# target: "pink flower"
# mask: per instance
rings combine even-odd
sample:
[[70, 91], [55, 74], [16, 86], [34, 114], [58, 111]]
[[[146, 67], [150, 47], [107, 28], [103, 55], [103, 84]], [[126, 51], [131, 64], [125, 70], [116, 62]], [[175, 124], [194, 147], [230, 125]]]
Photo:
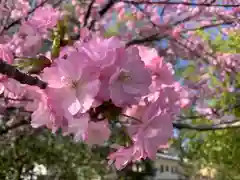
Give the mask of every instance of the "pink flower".
[[41, 7], [40, 7], [35, 11], [33, 15], [28, 21], [32, 26], [34, 26], [40, 30], [38, 31], [45, 32], [49, 29], [52, 29], [57, 23], [60, 18], [60, 12], [53, 8], [52, 6], [48, 5], [47, 6]]
[[24, 106], [24, 103], [18, 99], [22, 99], [26, 91], [25, 86], [21, 84], [17, 81], [13, 79], [9, 78], [8, 79], [5, 75], [4, 78], [0, 79], [0, 94], [7, 98], [11, 98], [5, 103], [5, 106], [9, 106], [20, 107]]
[[112, 76], [109, 83], [110, 95], [111, 99], [115, 105], [120, 106], [126, 105], [130, 105], [136, 103], [139, 99], [140, 98], [145, 95], [149, 92], [149, 87], [151, 83], [151, 77], [150, 73], [145, 67], [144, 62], [140, 60], [140, 58], [137, 53], [138, 52], [131, 51], [126, 55], [128, 59], [124, 61], [120, 62], [122, 63], [120, 67], [116, 69], [116, 71]]
[[100, 72], [100, 79], [101, 83], [98, 95], [97, 94], [97, 99], [101, 101], [106, 101], [110, 99], [110, 94], [108, 86], [109, 86], [109, 81], [112, 75], [114, 74], [119, 63], [123, 61], [125, 56], [121, 54], [126, 52], [124, 45], [120, 40], [114, 37], [108, 39], [104, 39], [100, 37], [95, 37], [85, 43], [81, 42], [77, 42], [75, 45], [79, 52], [86, 54], [89, 58], [92, 65], [97, 67], [99, 72]]
[[1, 82], [0, 84], [0, 93], [1, 95], [4, 91], [4, 89], [5, 89], [3, 84]]
[[240, 64], [239, 60], [240, 56], [240, 53], [219, 53], [218, 57], [217, 58], [217, 62], [225, 71], [229, 71], [230, 72], [234, 70], [238, 72], [240, 69]]
[[11, 48], [15, 53], [18, 56], [33, 56], [37, 54], [42, 45], [42, 40], [43, 40], [39, 32], [36, 27], [32, 25], [27, 22], [23, 22], [19, 30], [19, 32], [14, 35], [12, 41], [9, 43]]
[[60, 59], [64, 58], [62, 59], [66, 59], [71, 53], [76, 52], [77, 52], [77, 49], [71, 46], [66, 46], [60, 49], [60, 53], [58, 58]]
[[90, 118], [88, 113], [81, 113], [83, 114], [78, 114], [78, 115], [74, 117], [70, 116], [68, 116], [68, 124], [63, 130], [63, 135], [73, 134], [74, 136], [74, 140], [76, 141], [80, 141], [84, 140], [85, 136], [85, 132], [87, 131], [88, 127], [88, 125]]
[[105, 2], [105, 0], [96, 0], [96, 4], [97, 3], [101, 4]]
[[15, 7], [11, 12], [11, 18], [16, 19], [21, 18], [26, 15], [27, 15], [28, 11], [32, 8], [31, 7], [28, 1], [21, 0], [15, 1], [14, 7], [15, 5]]
[[14, 60], [14, 57], [12, 52], [6, 45], [0, 44], [0, 58], [5, 61], [9, 64], [12, 64]]
[[24, 95], [28, 100], [24, 106], [25, 110], [33, 112], [31, 116], [31, 126], [34, 128], [38, 128], [42, 126], [46, 126], [48, 128], [52, 130], [52, 132], [56, 132], [59, 128], [66, 126], [66, 121], [64, 117], [63, 111], [59, 105], [59, 103], [50, 98], [50, 96], [47, 91], [34, 86], [27, 86], [25, 87], [26, 91]]
[[[149, 98], [145, 98], [143, 102], [142, 100], [139, 105], [126, 109], [125, 114], [133, 117], [133, 121], [131, 125], [127, 126], [128, 133], [131, 138], [133, 143], [128, 149], [132, 149], [131, 153], [132, 153], [131, 161], [136, 161], [147, 158], [155, 159], [156, 154], [159, 148], [162, 148], [167, 146], [169, 138], [173, 135], [173, 128], [172, 121], [173, 117], [173, 112], [178, 113], [180, 108], [179, 104], [177, 103], [179, 99], [178, 93], [175, 89], [175, 87], [166, 87], [159, 92], [156, 92], [153, 97]], [[118, 164], [116, 165], [121, 167], [125, 164], [120, 165]], [[126, 161], [127, 161], [130, 158], [128, 156]], [[122, 161], [118, 161], [118, 163], [122, 163]], [[134, 119], [135, 118], [139, 120]]]
[[175, 84], [171, 86], [163, 86], [162, 88], [155, 92], [148, 95], [147, 97], [148, 101], [153, 102], [157, 101], [158, 103], [159, 108], [163, 110], [163, 111], [167, 111], [169, 113], [174, 114], [178, 114], [180, 111], [180, 102], [181, 98], [180, 93], [180, 89], [178, 89], [174, 86]]
[[[37, 128], [42, 126], [46, 126], [50, 128], [51, 128], [52, 124], [56, 121], [56, 117], [55, 116], [51, 111], [51, 110], [48, 105], [48, 99], [46, 95], [41, 92], [34, 91], [30, 91], [32, 92], [29, 92], [30, 97], [34, 97], [34, 102], [30, 104], [29, 103], [26, 107], [25, 106], [26, 110], [34, 111], [31, 116], [31, 124], [33, 128]], [[33, 106], [33, 107], [31, 106], [32, 104]]]
[[110, 135], [110, 131], [108, 127], [108, 122], [106, 121], [102, 121], [96, 122], [90, 121], [88, 127], [86, 134], [85, 141], [88, 145], [92, 145], [97, 144], [95, 145], [100, 145], [104, 144], [105, 141], [107, 141]]
[[142, 60], [143, 60], [146, 65], [146, 67], [150, 69], [151, 70], [154, 77], [153, 78], [153, 83], [155, 83], [155, 87], [157, 88], [162, 84], [172, 85], [175, 81], [173, 76], [173, 72], [174, 73], [170, 64], [169, 63], [165, 63], [163, 57], [160, 57], [157, 52], [156, 49], [150, 48], [143, 46], [138, 46], [139, 52], [140, 55]]
[[48, 82], [49, 91], [54, 91], [54, 93], [61, 97], [62, 101], [62, 107], [68, 111], [73, 115], [80, 113], [84, 113], [89, 110], [93, 103], [98, 92], [100, 84], [99, 78], [99, 72], [97, 72], [93, 69], [87, 65], [87, 59], [83, 59], [85, 58], [84, 53], [74, 52], [65, 59], [58, 59], [54, 67], [45, 68], [42, 74], [42, 77], [44, 81]]
[[80, 31], [80, 40], [84, 42], [85, 42], [89, 41], [92, 37], [92, 35], [88, 28], [81, 28]]
[[51, 129], [53, 126], [52, 127], [53, 122], [57, 121], [56, 120], [56, 117], [54, 115], [49, 109], [45, 108], [46, 107], [42, 104], [39, 104], [38, 109], [32, 113], [31, 118], [31, 126], [34, 128], [38, 128], [42, 126], [46, 126]]
[[181, 108], [187, 108], [191, 106], [192, 104], [192, 102], [194, 94], [195, 93], [191, 92], [191, 90], [185, 86], [181, 86], [177, 81], [175, 84], [175, 86], [176, 88], [179, 93], [180, 98], [179, 100], [179, 104]]
[[119, 149], [116, 152], [112, 153], [108, 156], [109, 161], [110, 159], [109, 164], [114, 161], [115, 167], [119, 170], [120, 170], [126, 166], [129, 162], [131, 162], [132, 159], [133, 149], [132, 147], [128, 148], [123, 148], [123, 147]]
[[4, 86], [4, 96], [7, 97], [18, 99], [22, 98], [24, 95], [26, 91], [26, 90], [25, 86], [21, 84], [17, 81], [15, 79], [7, 78], [5, 80], [4, 78], [1, 82]]
[[79, 43], [75, 45], [79, 52], [83, 52], [88, 55], [95, 65], [101, 68], [102, 69], [111, 65], [116, 62], [117, 54], [117, 52], [116, 52], [118, 48], [124, 48], [124, 44], [118, 39], [114, 37], [108, 39], [104, 39], [100, 37], [95, 37], [85, 43]]
[[161, 113], [158, 115], [156, 115], [147, 121], [147, 119], [143, 119], [143, 124], [139, 126], [137, 133], [132, 136], [134, 152], [133, 156], [135, 160], [139, 160], [142, 158], [146, 159], [144, 158], [148, 157], [152, 159], [155, 159], [156, 154], [160, 146], [164, 146], [167, 145], [168, 141], [173, 134], [173, 129], [171, 117], [172, 116], [167, 113]]
[[39, 107], [40, 103], [41, 104], [47, 105], [47, 99], [48, 99], [46, 94], [45, 94], [44, 90], [41, 89], [35, 86], [26, 86], [25, 89], [26, 87], [26, 92], [24, 96], [29, 100], [31, 101], [27, 101], [27, 103], [24, 108], [25, 108], [26, 111], [32, 111], [32, 112], [36, 111]]

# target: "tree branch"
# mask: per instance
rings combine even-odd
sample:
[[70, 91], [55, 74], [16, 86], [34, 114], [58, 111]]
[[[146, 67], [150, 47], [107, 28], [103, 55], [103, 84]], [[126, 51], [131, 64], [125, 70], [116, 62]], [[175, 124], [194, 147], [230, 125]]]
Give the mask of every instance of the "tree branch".
[[20, 71], [15, 67], [11, 65], [6, 63], [6, 62], [1, 59], [0, 60], [0, 73], [8, 76], [8, 77], [16, 80], [22, 84], [27, 84], [33, 86], [37, 86], [42, 89], [45, 89], [47, 87], [47, 83], [43, 81], [36, 77], [31, 76]]
[[95, 0], [91, 0], [91, 2], [88, 6], [88, 8], [84, 18], [84, 22], [83, 26], [84, 28], [87, 24], [88, 20], [90, 16], [93, 5], [95, 2]]
[[113, 5], [119, 1], [120, 0], [109, 0], [107, 4], [99, 11], [100, 16], [102, 17]]
[[[174, 122], [172, 123], [174, 128], [179, 129], [185, 129], [201, 131], [202, 131], [219, 130], [235, 128], [240, 128], [240, 120], [235, 120], [230, 122], [222, 123], [211, 125], [206, 124], [200, 125], [196, 125], [185, 123]], [[123, 116], [131, 119], [136, 121], [136, 122], [140, 123], [143, 122], [139, 119], [131, 116], [129, 116], [125, 114], [120, 114]]]
[[[169, 36], [166, 32], [176, 26], [185, 22], [189, 21], [192, 17], [188, 17], [180, 21], [175, 22], [175, 23], [168, 27], [166, 27], [165, 32], [157, 33], [156, 34], [141, 38], [133, 39], [126, 43], [126, 47], [133, 45], [142, 44], [149, 42], [158, 41], [165, 38], [169, 37]], [[225, 25], [229, 25], [233, 24], [235, 20], [234, 19], [223, 22], [215, 23], [208, 25], [206, 25], [194, 28], [188, 29], [183, 30], [181, 33], [185, 33], [191, 31], [202, 30], [219, 26]], [[161, 36], [159, 35], [162, 34]]]
[[173, 127], [177, 129], [186, 129], [200, 131], [205, 131], [220, 130], [229, 129], [240, 128], [240, 121], [235, 121], [231, 123], [223, 123], [212, 125], [193, 125], [185, 123], [179, 123], [175, 122], [173, 123]]
[[178, 5], [193, 6], [197, 6], [214, 7], [239, 7], [239, 5], [235, 4], [221, 4], [205, 3], [198, 3], [182, 2], [165, 1], [162, 1], [154, 2], [143, 0], [139, 1], [123, 0], [124, 3], [139, 5], [143, 4], [152, 5]]
[[149, 42], [158, 41], [162, 39], [167, 37], [167, 35], [159, 36], [159, 33], [146, 37], [137, 39], [130, 40], [130, 41], [126, 43], [126, 47], [128, 47], [132, 45], [142, 44], [145, 43]]
[[[130, 46], [131, 45], [141, 44], [147, 42], [158, 41], [169, 36], [167, 32], [168, 30], [172, 30], [171, 29], [179, 24], [181, 24], [188, 21], [195, 16], [195, 15], [193, 16], [189, 16], [185, 18], [182, 20], [176, 22], [170, 26], [166, 27], [165, 26], [165, 31], [166, 32], [160, 33], [164, 35], [160, 36], [159, 37], [159, 33], [157, 33], [153, 35], [146, 37], [138, 39], [134, 39], [126, 43], [126, 47]], [[161, 31], [160, 29], [159, 31]]]
[[[107, 14], [107, 11], [116, 3], [120, 1], [118, 0], [109, 0], [103, 7], [99, 12], [99, 15], [101, 19], [103, 17], [106, 12]], [[92, 20], [90, 24], [89, 29], [92, 29], [93, 28], [96, 21], [97, 20]]]

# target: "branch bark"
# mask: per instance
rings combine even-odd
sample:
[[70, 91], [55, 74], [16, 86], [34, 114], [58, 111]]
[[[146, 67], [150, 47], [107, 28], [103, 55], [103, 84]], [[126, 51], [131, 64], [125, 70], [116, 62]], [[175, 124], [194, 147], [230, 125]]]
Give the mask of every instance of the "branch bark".
[[24, 73], [20, 71], [15, 67], [11, 65], [6, 63], [6, 62], [1, 59], [0, 60], [0, 73], [6, 75], [7, 75], [7, 77], [11, 78], [16, 80], [22, 84], [27, 84], [33, 86], [37, 86], [42, 89], [45, 89], [47, 87], [47, 83], [41, 80], [37, 77], [34, 77]]
[[[108, 13], [106, 12], [116, 3], [120, 1], [118, 0], [109, 0], [103, 7], [99, 12], [100, 19], [101, 18], [106, 14], [104, 13]], [[96, 21], [97, 20], [92, 20], [89, 26], [89, 29], [92, 29], [93, 28]]]
[[240, 128], [240, 121], [235, 121], [232, 123], [223, 123], [212, 125], [195, 125], [184, 123], [179, 123], [175, 122], [173, 123], [173, 127], [177, 129], [186, 129], [200, 131], [205, 131], [220, 130], [229, 129]]
[[88, 8], [84, 18], [84, 22], [83, 26], [84, 28], [87, 24], [88, 20], [90, 16], [93, 5], [95, 2], [95, 0], [92, 0], [90, 4], [89, 3]]
[[[200, 131], [220, 130], [227, 129], [236, 128], [240, 128], [240, 120], [238, 119], [230, 122], [222, 123], [211, 125], [207, 124], [197, 125], [187, 123], [183, 123], [177, 122], [176, 121], [172, 123], [174, 128], [179, 129], [186, 129]], [[139, 123], [143, 123], [142, 122], [140, 119], [124, 114], [120, 114], [123, 116], [131, 119]]]

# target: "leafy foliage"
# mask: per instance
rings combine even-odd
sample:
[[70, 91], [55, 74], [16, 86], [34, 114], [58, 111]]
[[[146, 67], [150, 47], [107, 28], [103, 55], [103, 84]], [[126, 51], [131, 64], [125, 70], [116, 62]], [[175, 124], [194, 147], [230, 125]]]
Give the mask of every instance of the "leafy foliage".
[[[99, 150], [95, 150], [94, 153], [85, 145], [81, 143], [76, 143], [72, 141], [69, 137], [58, 136], [46, 131], [42, 131], [37, 133], [31, 134], [25, 134], [18, 137], [14, 140], [10, 141], [2, 142], [1, 145], [2, 146], [0, 154], [0, 165], [1, 169], [0, 174], [1, 179], [9, 179], [13, 180], [24, 176], [26, 177], [31, 175], [36, 176], [40, 179], [73, 179], [71, 180], [91, 179], [102, 176], [106, 175], [109, 170], [103, 157], [105, 157], [108, 150], [107, 148]], [[46, 175], [42, 175], [34, 174], [33, 170], [36, 164], [42, 165], [46, 168], [48, 173]]]

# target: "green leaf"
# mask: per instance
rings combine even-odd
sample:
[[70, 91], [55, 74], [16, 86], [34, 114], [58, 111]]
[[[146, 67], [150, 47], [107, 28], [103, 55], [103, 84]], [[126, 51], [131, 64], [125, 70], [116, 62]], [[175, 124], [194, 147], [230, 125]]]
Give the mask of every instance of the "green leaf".
[[211, 85], [213, 85], [213, 87], [223, 87], [223, 83], [215, 76], [212, 74], [208, 74], [210, 75]]
[[60, 52], [61, 39], [60, 35], [56, 35], [53, 40], [52, 49], [51, 54], [52, 58], [54, 58], [58, 57], [58, 56]]
[[182, 77], [186, 77], [190, 75], [195, 72], [196, 68], [195, 66], [191, 64], [192, 65], [187, 66], [187, 67], [184, 71], [182, 75], [184, 76]]

